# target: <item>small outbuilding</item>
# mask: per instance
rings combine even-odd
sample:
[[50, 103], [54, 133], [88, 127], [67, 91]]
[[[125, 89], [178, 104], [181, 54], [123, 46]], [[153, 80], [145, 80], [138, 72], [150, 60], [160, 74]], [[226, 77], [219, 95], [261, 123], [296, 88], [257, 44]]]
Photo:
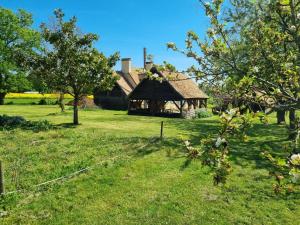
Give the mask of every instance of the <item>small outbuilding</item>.
[[195, 109], [200, 108], [207, 108], [207, 101], [209, 97], [200, 89], [195, 81], [189, 77], [181, 73], [165, 71], [159, 71], [154, 67], [150, 70], [154, 78], [146, 78], [141, 81], [129, 95], [128, 114], [136, 114], [160, 116], [188, 117], [195, 112]]

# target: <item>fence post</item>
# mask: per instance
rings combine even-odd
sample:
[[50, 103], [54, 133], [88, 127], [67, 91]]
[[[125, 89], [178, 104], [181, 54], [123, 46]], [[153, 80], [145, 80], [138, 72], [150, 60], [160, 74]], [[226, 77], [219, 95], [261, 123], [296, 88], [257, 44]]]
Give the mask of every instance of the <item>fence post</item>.
[[3, 195], [5, 193], [4, 184], [4, 170], [2, 161], [0, 159], [0, 195]]
[[160, 138], [162, 141], [163, 137], [163, 130], [164, 122], [162, 120], [161, 125]]

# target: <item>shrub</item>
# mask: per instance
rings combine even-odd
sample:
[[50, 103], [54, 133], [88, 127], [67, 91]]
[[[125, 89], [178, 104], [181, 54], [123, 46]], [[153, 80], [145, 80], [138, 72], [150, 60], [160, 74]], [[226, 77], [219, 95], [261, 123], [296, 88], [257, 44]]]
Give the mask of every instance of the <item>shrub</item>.
[[211, 113], [206, 110], [208, 109], [201, 108], [199, 110], [198, 108], [195, 112], [196, 119], [197, 118], [208, 118], [212, 116], [212, 115]]
[[7, 105], [13, 105], [15, 103], [12, 101], [10, 101], [5, 104]]
[[39, 121], [27, 121], [23, 124], [22, 125], [23, 128], [26, 129], [32, 130], [36, 132], [42, 131], [46, 131], [52, 129], [53, 127], [53, 126], [49, 121], [45, 120], [41, 120]]
[[5, 129], [14, 129], [19, 128], [27, 130], [31, 130], [36, 132], [49, 130], [53, 128], [53, 126], [50, 122], [46, 120], [36, 121], [26, 121], [23, 117], [19, 116], [14, 116], [0, 115], [0, 128]]
[[1, 116], [0, 114], [0, 126], [3, 127], [16, 127], [20, 126], [26, 122], [26, 121], [23, 117], [17, 116], [11, 116], [3, 115]]
[[41, 105], [47, 105], [47, 103], [46, 99], [41, 99], [38, 104]]
[[57, 105], [58, 103], [57, 99], [56, 101], [54, 100], [55, 101], [51, 101], [51, 99], [46, 99], [45, 98], [41, 99], [38, 103], [38, 105]]

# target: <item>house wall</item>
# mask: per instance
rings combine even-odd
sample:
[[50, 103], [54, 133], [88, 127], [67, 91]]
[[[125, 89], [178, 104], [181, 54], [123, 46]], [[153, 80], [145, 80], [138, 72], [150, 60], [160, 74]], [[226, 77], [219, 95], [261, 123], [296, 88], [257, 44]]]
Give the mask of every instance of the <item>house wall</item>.
[[128, 107], [128, 100], [126, 95], [118, 85], [116, 84], [112, 90], [111, 91], [107, 91], [95, 90], [94, 93], [94, 100], [95, 104], [104, 109], [122, 110], [126, 110]]

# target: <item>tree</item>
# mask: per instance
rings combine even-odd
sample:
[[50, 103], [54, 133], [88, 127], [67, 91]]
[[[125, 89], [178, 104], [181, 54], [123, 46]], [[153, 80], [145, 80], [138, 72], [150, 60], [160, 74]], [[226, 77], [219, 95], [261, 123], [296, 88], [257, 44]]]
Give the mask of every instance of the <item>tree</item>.
[[10, 10], [0, 7], [0, 105], [4, 104], [4, 99], [7, 93], [9, 92], [26, 90], [30, 88], [29, 83], [27, 79], [25, 67], [21, 66], [20, 59], [30, 55], [40, 46], [40, 37], [39, 33], [31, 28], [33, 22], [31, 16], [32, 15], [23, 10], [19, 10], [16, 14]]
[[111, 88], [115, 81], [112, 68], [120, 57], [117, 53], [107, 58], [93, 47], [93, 43], [98, 39], [97, 35], [89, 33], [85, 34], [80, 33], [76, 23], [77, 19], [73, 17], [68, 21], [64, 22], [64, 13], [59, 9], [54, 12], [56, 20], [56, 25], [51, 28], [47, 27], [45, 23], [41, 25], [41, 30], [42, 36], [48, 46], [47, 46], [39, 57], [33, 61], [34, 70], [47, 85], [51, 89], [59, 91], [63, 93], [68, 93], [73, 96], [74, 100], [73, 115], [73, 122], [75, 125], [79, 125], [78, 116], [78, 103], [83, 96], [92, 92], [96, 87], [100, 87], [103, 89]]
[[223, 4], [223, 0], [205, 2], [200, 0], [201, 5], [203, 6], [210, 20], [211, 26], [207, 32], [207, 39], [203, 42], [196, 33], [192, 31], [188, 32], [186, 42], [186, 50], [178, 49], [174, 43], [169, 43], [168, 47], [185, 55], [196, 60], [199, 66], [190, 68], [189, 71], [197, 77], [210, 82], [216, 82], [225, 81], [228, 77], [235, 82], [240, 94], [253, 92], [257, 89], [262, 90], [265, 95], [273, 99], [275, 104], [269, 106], [281, 114], [286, 110], [290, 111], [290, 126], [291, 130], [295, 130], [295, 110], [300, 108], [299, 90], [300, 72], [300, 0], [249, 1], [245, 0], [231, 0], [232, 6], [223, 13], [221, 11]]
[[[41, 75], [37, 73], [40, 71], [38, 70], [33, 70], [28, 76], [28, 80], [30, 81], [32, 85], [32, 89], [39, 92], [45, 94], [43, 93], [57, 92], [59, 93], [59, 97], [57, 98], [57, 102], [61, 110], [61, 112], [65, 112], [65, 105], [64, 101], [65, 93], [61, 90], [58, 91], [54, 89], [51, 89], [45, 82], [45, 80], [41, 79]], [[43, 76], [45, 76], [44, 73]], [[47, 72], [46, 70], [45, 72]]]
[[291, 130], [295, 130], [295, 110], [299, 109], [300, 105], [299, 95], [300, 69], [300, 13], [300, 0], [289, 0], [285, 1], [281, 0], [274, 0], [269, 2], [265, 1], [253, 5], [253, 23], [245, 29], [241, 29], [245, 42], [249, 47], [249, 58], [250, 66], [255, 69], [251, 75], [254, 79], [268, 94], [273, 96], [277, 100], [277, 104], [276, 108], [279, 114], [283, 114], [287, 109], [290, 114], [290, 126]]
[[[192, 75], [209, 83], [225, 83], [228, 78], [234, 82], [234, 89], [238, 91], [239, 96], [245, 96], [255, 100], [256, 98], [254, 94], [257, 89], [264, 95], [273, 99], [272, 103], [269, 105], [273, 110], [278, 112], [279, 121], [283, 119], [282, 115], [285, 111], [289, 111], [290, 128], [292, 144], [289, 153], [291, 155], [279, 161], [285, 161], [286, 174], [279, 172], [274, 173], [279, 183], [277, 187], [281, 185], [281, 180], [287, 178], [291, 183], [295, 177], [299, 177], [299, 166], [291, 162], [293, 158], [298, 157], [299, 149], [299, 144], [298, 140], [300, 135], [299, 124], [299, 120], [296, 116], [296, 112], [300, 107], [300, 0], [268, 0], [261, 1], [235, 0], [231, 0], [231, 7], [224, 9], [224, 0], [217, 0], [207, 1], [199, 0], [210, 20], [211, 25], [207, 32], [206, 38], [203, 42], [195, 32], [191, 31], [187, 34], [185, 50], [179, 49], [175, 43], [168, 43], [168, 47], [189, 57], [195, 59], [197, 63], [197, 67], [193, 66], [188, 70]], [[271, 161], [274, 160], [270, 155], [266, 154]], [[291, 173], [293, 176], [291, 180]]]
[[166, 61], [165, 62], [164, 60], [162, 65], [155, 65], [159, 71], [165, 71], [172, 72], [176, 72], [177, 70], [175, 66], [171, 64]]

